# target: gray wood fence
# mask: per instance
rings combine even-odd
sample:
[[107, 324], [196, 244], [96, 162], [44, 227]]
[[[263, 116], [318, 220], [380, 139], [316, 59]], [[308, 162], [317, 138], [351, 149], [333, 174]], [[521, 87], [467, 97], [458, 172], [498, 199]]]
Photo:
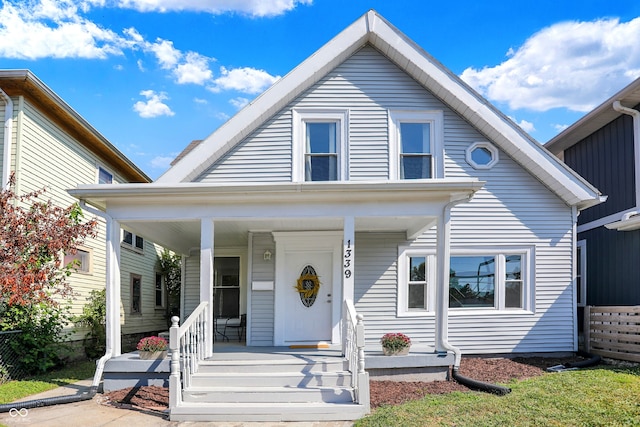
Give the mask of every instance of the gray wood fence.
[[585, 311], [585, 343], [587, 352], [610, 358], [635, 362], [640, 362], [640, 306], [586, 306]]

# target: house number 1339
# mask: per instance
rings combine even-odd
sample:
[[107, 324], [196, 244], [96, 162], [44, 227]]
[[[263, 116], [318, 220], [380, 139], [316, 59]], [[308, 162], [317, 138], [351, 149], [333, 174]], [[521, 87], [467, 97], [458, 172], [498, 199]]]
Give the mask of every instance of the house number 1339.
[[351, 268], [353, 261], [353, 251], [351, 247], [351, 241], [347, 239], [347, 243], [344, 254], [344, 274], [345, 278], [349, 279], [350, 278], [352, 274]]

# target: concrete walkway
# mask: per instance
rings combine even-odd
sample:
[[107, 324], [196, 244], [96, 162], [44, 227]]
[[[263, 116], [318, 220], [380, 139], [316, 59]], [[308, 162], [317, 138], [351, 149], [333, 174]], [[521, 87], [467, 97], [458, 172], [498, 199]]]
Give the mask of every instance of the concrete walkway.
[[[301, 423], [287, 422], [274, 423], [204, 422], [170, 422], [166, 413], [128, 409], [121, 409], [101, 404], [106, 400], [102, 394], [97, 394], [92, 400], [23, 410], [21, 414], [14, 411], [7, 413], [0, 413], [0, 426], [77, 427], [119, 427], [123, 426], [132, 427], [170, 426], [237, 427], [243, 426], [252, 427], [351, 427], [353, 422], [305, 422]], [[80, 382], [28, 397], [22, 400], [42, 399], [51, 397], [71, 395], [89, 390], [91, 383], [91, 378]]]

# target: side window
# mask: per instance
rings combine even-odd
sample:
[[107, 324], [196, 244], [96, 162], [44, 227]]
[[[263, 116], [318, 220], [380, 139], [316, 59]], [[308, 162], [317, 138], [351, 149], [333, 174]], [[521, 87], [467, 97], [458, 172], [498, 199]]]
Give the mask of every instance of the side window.
[[113, 182], [113, 174], [101, 166], [98, 166], [98, 173], [97, 171], [98, 179], [98, 184], [112, 184]]
[[389, 173], [390, 179], [423, 179], [443, 177], [443, 160], [441, 155], [443, 142], [443, 113], [439, 111], [390, 111], [389, 124], [390, 157], [389, 162]]
[[587, 280], [586, 273], [587, 261], [586, 257], [587, 253], [586, 240], [577, 241], [576, 256], [576, 277], [577, 299], [577, 304], [580, 308], [586, 306], [587, 296]]
[[140, 275], [134, 274], [130, 274], [130, 297], [131, 305], [130, 309], [132, 314], [141, 314], [141, 293], [142, 287], [141, 283], [142, 279]]
[[144, 239], [137, 235], [126, 230], [123, 230], [122, 243], [138, 251], [144, 251]]
[[91, 256], [91, 250], [78, 248], [75, 254], [65, 254], [63, 262], [65, 266], [71, 264], [73, 269], [77, 272], [88, 274], [92, 273]]
[[293, 110], [292, 173], [293, 182], [316, 181], [335, 181], [348, 179], [347, 131], [348, 121], [347, 111], [339, 111]]
[[158, 309], [164, 307], [165, 303], [165, 292], [164, 279], [162, 273], [156, 272], [155, 275], [155, 305]]

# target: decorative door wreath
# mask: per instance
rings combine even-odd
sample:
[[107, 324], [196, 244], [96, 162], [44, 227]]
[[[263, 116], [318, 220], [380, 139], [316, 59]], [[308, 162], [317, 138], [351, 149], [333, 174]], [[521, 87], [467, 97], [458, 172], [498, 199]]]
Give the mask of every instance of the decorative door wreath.
[[311, 265], [306, 265], [303, 269], [298, 279], [295, 288], [299, 294], [302, 304], [306, 307], [311, 307], [315, 302], [321, 285], [317, 274], [315, 270]]

